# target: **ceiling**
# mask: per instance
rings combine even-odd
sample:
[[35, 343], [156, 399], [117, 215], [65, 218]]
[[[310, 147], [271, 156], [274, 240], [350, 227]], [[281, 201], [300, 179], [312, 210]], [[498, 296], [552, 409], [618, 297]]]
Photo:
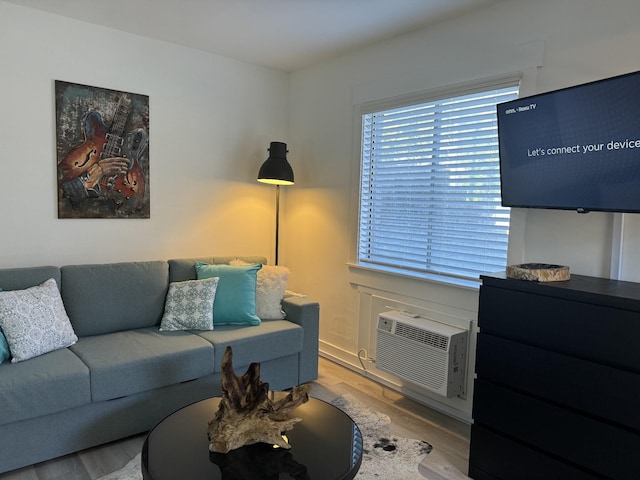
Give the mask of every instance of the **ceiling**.
[[9, 3], [29, 7], [107, 27], [206, 51], [242, 61], [288, 71], [300, 69], [354, 49], [450, 18], [500, 0], [70, 0], [4, 0]]

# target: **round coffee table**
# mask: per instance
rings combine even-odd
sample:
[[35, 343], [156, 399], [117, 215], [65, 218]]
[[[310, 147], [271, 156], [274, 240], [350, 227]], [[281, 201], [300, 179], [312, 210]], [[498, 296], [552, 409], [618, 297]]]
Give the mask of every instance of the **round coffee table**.
[[142, 471], [144, 480], [223, 480], [227, 479], [268, 480], [276, 479], [313, 480], [349, 480], [354, 478], [360, 466], [362, 458], [362, 437], [359, 429], [350, 417], [331, 404], [312, 398], [295, 410], [295, 416], [303, 419], [286, 433], [292, 449], [283, 449], [264, 444], [248, 445], [225, 454], [210, 453], [207, 432], [208, 422], [212, 419], [219, 405], [220, 398], [210, 398], [185, 407], [170, 415], [150, 431], [144, 443], [142, 451]]

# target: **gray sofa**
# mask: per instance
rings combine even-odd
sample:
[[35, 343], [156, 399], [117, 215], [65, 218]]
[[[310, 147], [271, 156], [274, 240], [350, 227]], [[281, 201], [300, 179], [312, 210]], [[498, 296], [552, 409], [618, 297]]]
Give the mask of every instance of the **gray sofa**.
[[[0, 289], [21, 290], [54, 278], [60, 290], [65, 308], [78, 338], [77, 344], [17, 363], [3, 362], [0, 366], [0, 473], [149, 430], [164, 417], [183, 406], [220, 393], [220, 362], [226, 346], [232, 345], [234, 370], [241, 375], [252, 361], [261, 363], [261, 378], [274, 390], [282, 390], [317, 379], [319, 304], [297, 297], [284, 297], [282, 304], [287, 318], [283, 320], [263, 320], [259, 326], [216, 325], [213, 331], [159, 331], [169, 282], [196, 279], [195, 262], [227, 263], [235, 257], [200, 258], [90, 265], [48, 266], [0, 270]], [[265, 263], [264, 257], [239, 257], [248, 262]]]

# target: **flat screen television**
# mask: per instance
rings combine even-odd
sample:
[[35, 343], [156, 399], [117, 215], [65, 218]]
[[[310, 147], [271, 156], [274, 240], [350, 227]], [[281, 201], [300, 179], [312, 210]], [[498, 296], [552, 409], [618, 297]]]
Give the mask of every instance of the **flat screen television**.
[[502, 205], [512, 207], [575, 210], [582, 213], [591, 211], [640, 212], [640, 71], [502, 103], [497, 105]]

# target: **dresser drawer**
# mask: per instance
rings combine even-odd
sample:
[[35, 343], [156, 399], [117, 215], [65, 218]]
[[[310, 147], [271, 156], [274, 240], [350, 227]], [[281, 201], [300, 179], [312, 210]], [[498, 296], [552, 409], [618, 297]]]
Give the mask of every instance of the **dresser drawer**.
[[601, 477], [560, 461], [512, 439], [500, 435], [479, 425], [473, 425], [471, 432], [471, 445], [469, 463], [469, 476], [475, 480], [510, 480], [514, 479], [523, 480], [595, 480]]
[[475, 423], [479, 426], [489, 426], [493, 430], [503, 435], [516, 439], [531, 448], [551, 455], [564, 461], [582, 466], [586, 470], [615, 479], [628, 480], [638, 474], [638, 453], [640, 449], [640, 435], [574, 412], [478, 378], [475, 384], [473, 413]]
[[640, 373], [640, 349], [636, 346], [640, 324], [638, 312], [630, 311], [601, 305], [586, 303], [483, 285], [480, 292], [479, 313], [478, 320], [481, 333], [486, 333], [591, 361], [634, 371]]
[[519, 391], [613, 422], [640, 432], [640, 374], [618, 369], [534, 347], [484, 333], [478, 334], [476, 370], [479, 378], [507, 386]]

